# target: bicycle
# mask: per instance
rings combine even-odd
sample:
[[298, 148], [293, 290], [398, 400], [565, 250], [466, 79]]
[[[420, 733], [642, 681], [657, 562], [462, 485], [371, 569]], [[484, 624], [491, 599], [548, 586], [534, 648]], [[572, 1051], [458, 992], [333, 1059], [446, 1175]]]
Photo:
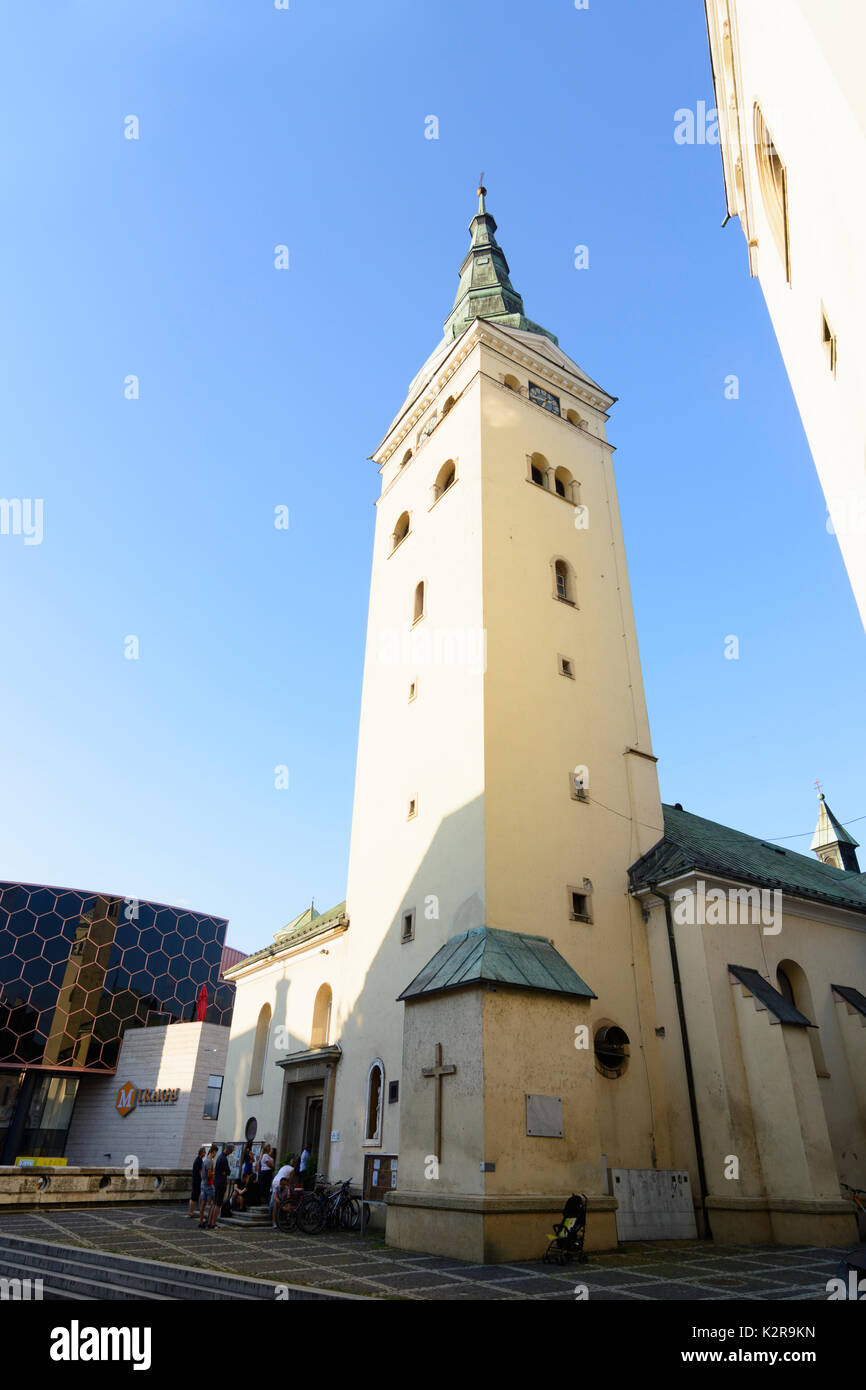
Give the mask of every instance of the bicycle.
[[284, 1233], [289, 1233], [295, 1230], [297, 1225], [297, 1214], [306, 1194], [302, 1188], [290, 1190], [276, 1203], [275, 1222], [279, 1230]]
[[298, 1229], [307, 1234], [317, 1234], [324, 1229], [338, 1228], [349, 1231], [357, 1230], [360, 1224], [361, 1212], [360, 1201], [349, 1193], [352, 1178], [330, 1188], [322, 1175], [318, 1175], [315, 1190], [306, 1194], [298, 1209], [296, 1218]]

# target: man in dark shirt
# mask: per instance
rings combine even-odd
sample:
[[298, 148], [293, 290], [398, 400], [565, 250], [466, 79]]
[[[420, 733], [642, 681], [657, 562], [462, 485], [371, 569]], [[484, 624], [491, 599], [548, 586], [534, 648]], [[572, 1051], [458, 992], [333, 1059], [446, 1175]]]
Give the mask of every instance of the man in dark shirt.
[[225, 1144], [216, 1161], [214, 1181], [214, 1200], [210, 1220], [211, 1227], [216, 1225], [222, 1205], [225, 1200], [227, 1186], [230, 1173], [230, 1166], [229, 1157], [234, 1147], [230, 1144]]
[[192, 1187], [189, 1208], [189, 1218], [193, 1219], [199, 1212], [201, 1197], [202, 1175], [202, 1165], [206, 1150], [205, 1146], [201, 1146], [192, 1166]]

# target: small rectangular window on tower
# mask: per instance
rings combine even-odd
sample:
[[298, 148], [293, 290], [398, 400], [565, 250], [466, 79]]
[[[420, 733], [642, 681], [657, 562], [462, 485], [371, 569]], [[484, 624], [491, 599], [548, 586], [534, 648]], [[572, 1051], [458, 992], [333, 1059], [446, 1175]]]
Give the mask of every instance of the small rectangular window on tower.
[[570, 908], [569, 916], [570, 920], [591, 923], [592, 919], [591, 912], [591, 899], [589, 894], [569, 888], [568, 892], [569, 896]]
[[415, 935], [415, 908], [403, 912], [402, 916], [401, 935], [401, 943], [405, 943], [413, 940]]
[[574, 679], [574, 670], [572, 660], [565, 657], [560, 654], [558, 658], [559, 671], [561, 675]]
[[408, 698], [410, 702], [415, 701], [417, 694], [417, 679], [413, 679], [409, 685], [409, 693]]
[[835, 378], [836, 373], [837, 351], [837, 340], [822, 305], [822, 339], [829, 369]]
[[417, 813], [417, 798], [412, 798], [409, 800], [408, 817], [410, 819], [415, 817]]

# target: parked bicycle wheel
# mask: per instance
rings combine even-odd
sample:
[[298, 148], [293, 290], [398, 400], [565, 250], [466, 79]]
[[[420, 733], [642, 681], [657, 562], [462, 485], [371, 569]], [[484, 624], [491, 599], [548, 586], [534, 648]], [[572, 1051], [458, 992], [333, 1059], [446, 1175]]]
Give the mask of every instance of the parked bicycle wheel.
[[278, 1205], [276, 1213], [276, 1223], [279, 1230], [285, 1233], [293, 1231], [296, 1225], [297, 1208], [294, 1204], [284, 1201]]
[[322, 1230], [325, 1219], [325, 1212], [323, 1204], [315, 1194], [309, 1194], [303, 1198], [297, 1210], [296, 1223], [299, 1230], [306, 1234], [317, 1234]]
[[340, 1210], [340, 1225], [342, 1230], [355, 1231], [360, 1228], [361, 1212], [360, 1200], [354, 1197], [348, 1197], [343, 1203]]

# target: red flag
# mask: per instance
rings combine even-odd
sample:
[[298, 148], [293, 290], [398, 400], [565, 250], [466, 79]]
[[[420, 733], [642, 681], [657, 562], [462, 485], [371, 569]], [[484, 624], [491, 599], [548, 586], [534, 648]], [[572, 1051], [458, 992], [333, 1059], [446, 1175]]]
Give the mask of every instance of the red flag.
[[202, 985], [198, 995], [196, 1010], [196, 1021], [205, 1021], [208, 999], [208, 993], [206, 985]]

